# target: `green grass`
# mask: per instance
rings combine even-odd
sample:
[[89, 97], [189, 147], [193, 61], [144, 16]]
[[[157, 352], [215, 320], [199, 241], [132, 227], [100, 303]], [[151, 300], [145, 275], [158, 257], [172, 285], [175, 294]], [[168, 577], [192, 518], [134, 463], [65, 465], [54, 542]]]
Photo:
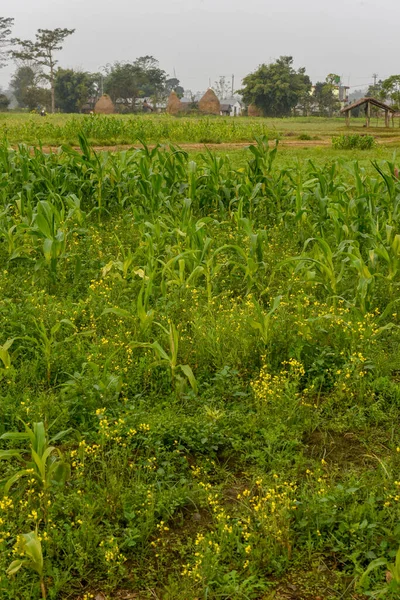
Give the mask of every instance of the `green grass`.
[[96, 154], [82, 137], [80, 153], [67, 149], [54, 155], [1, 146], [0, 285], [0, 418], [0, 446], [0, 571], [0, 596], [6, 600], [38, 598], [45, 588], [48, 598], [86, 600], [101, 592], [111, 599], [137, 594], [142, 599], [282, 599], [295, 592], [303, 599], [367, 598], [364, 594], [382, 587], [385, 599], [398, 598], [397, 583], [385, 584], [385, 563], [392, 563], [399, 546], [400, 382], [398, 289], [400, 282], [400, 184], [395, 160], [388, 149], [342, 152], [328, 148], [270, 150], [263, 139], [246, 151], [202, 153], [160, 148]]
[[[25, 143], [36, 145], [57, 145], [68, 143], [75, 145], [79, 144], [78, 133], [83, 132], [93, 144], [106, 146], [135, 144], [141, 141], [148, 143], [239, 143], [254, 141], [256, 136], [267, 135], [271, 138], [280, 137], [294, 142], [305, 136], [316, 141], [349, 132], [365, 132], [363, 119], [353, 119], [351, 128], [346, 128], [343, 118], [335, 118], [301, 117], [277, 119], [267, 118], [182, 117], [178, 118], [165, 115], [133, 115], [94, 116], [54, 114], [44, 118], [38, 115], [23, 113], [0, 113], [0, 132], [4, 133], [11, 144]], [[400, 128], [385, 129], [380, 121], [374, 119], [369, 133], [382, 139], [396, 137], [400, 138]]]

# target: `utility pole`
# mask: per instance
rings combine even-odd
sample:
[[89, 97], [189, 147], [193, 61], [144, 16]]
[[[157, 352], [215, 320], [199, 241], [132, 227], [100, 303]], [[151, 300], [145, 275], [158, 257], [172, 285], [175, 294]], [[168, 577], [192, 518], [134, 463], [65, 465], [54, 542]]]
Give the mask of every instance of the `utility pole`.
[[373, 73], [373, 76], [372, 74], [374, 81], [374, 87], [376, 87], [376, 83], [378, 75], [377, 73]]
[[232, 80], [231, 93], [232, 98], [234, 94], [234, 77], [235, 77], [233, 73], [232, 76]]

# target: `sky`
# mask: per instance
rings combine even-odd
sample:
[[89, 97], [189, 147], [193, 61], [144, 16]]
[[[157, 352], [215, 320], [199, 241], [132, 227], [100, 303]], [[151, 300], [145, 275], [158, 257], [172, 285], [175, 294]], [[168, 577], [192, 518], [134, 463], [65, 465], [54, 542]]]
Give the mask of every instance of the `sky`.
[[[242, 78], [262, 63], [270, 62], [282, 55], [293, 55], [295, 68], [304, 67], [313, 82], [324, 80], [327, 74], [333, 72], [341, 75], [343, 84], [350, 85], [352, 90], [372, 84], [372, 74], [377, 73], [380, 79], [400, 72], [399, 56], [400, 38], [398, 31], [400, 19], [400, 1], [388, 0], [383, 5], [377, 0], [124, 0], [13, 0], [1, 14], [15, 18], [13, 36], [32, 40], [38, 28], [76, 28], [75, 33], [65, 41], [64, 49], [57, 56], [62, 67], [98, 72], [102, 66], [115, 61], [131, 61], [140, 56], [149, 54], [158, 59], [161, 67], [171, 76], [176, 74], [184, 88], [195, 92], [204, 90], [222, 76], [230, 79], [234, 75], [234, 86], [238, 90]], [[15, 66], [11, 63], [0, 71], [0, 86], [6, 89]]]

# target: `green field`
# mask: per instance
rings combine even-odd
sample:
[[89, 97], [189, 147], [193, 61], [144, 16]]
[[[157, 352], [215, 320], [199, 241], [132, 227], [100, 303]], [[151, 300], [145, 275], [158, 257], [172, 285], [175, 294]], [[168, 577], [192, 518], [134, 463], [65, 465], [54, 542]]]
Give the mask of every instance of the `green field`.
[[[249, 148], [215, 151], [178, 148], [177, 143], [199, 143], [203, 131], [224, 141], [246, 141], [275, 127], [270, 120], [91, 118], [5, 116], [2, 123], [8, 132], [0, 147], [1, 238], [0, 369], [0, 594], [1, 600], [125, 598], [174, 600], [261, 599], [333, 600], [400, 597], [400, 558], [394, 566], [400, 543], [400, 352], [400, 182], [395, 147], [382, 145], [367, 151], [337, 151], [328, 146], [276, 148], [260, 136]], [[328, 136], [342, 132], [340, 121], [281, 120], [275, 130]], [[136, 143], [135, 122], [144, 128], [149, 146], [117, 152], [94, 151], [89, 144]], [[79, 151], [67, 146], [52, 154], [17, 143], [37, 144], [39, 140], [45, 145], [80, 142]], [[118, 121], [131, 128], [125, 139], [100, 133], [100, 125], [112, 129]], [[172, 146], [153, 147], [156, 141], [170, 142]], [[96, 134], [85, 129], [99, 123]]]
[[[254, 141], [256, 136], [267, 135], [272, 139], [279, 138], [295, 141], [305, 135], [312, 141], [329, 140], [334, 135], [350, 132], [365, 133], [364, 124], [365, 120], [361, 118], [352, 119], [350, 128], [346, 128], [344, 118], [335, 118], [331, 119], [314, 117], [308, 118], [259, 118], [187, 117], [177, 118], [166, 115], [132, 116], [121, 115], [109, 116], [61, 115], [63, 114], [49, 115], [43, 119], [40, 115], [27, 114], [0, 113], [0, 134], [3, 133], [11, 144], [25, 143], [36, 145], [41, 144], [46, 145], [79, 144], [78, 134], [83, 132], [91, 144], [108, 146], [137, 144], [139, 140], [146, 143], [237, 143]], [[400, 131], [396, 120], [396, 128], [384, 129], [382, 120], [372, 118], [370, 131], [380, 139], [391, 138], [400, 140]]]

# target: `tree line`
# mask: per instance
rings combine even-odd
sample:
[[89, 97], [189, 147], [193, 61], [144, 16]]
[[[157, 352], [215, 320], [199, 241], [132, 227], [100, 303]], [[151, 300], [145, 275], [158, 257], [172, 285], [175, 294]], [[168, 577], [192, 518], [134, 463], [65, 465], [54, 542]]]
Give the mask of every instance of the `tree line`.
[[[153, 56], [140, 57], [131, 62], [117, 62], [105, 66], [102, 73], [94, 73], [61, 68], [56, 57], [62, 49], [64, 41], [74, 33], [75, 29], [57, 28], [52, 30], [39, 28], [33, 41], [12, 37], [13, 18], [0, 16], [0, 67], [5, 65], [8, 59], [14, 59], [17, 67], [10, 83], [10, 87], [20, 107], [32, 110], [39, 106], [51, 106], [52, 113], [57, 108], [64, 112], [80, 112], [85, 108], [90, 107], [103, 92], [108, 94], [121, 112], [135, 112], [140, 104], [138, 100], [147, 97], [151, 98], [154, 104], [167, 98], [174, 89], [181, 98], [184, 91], [178, 79], [169, 77]], [[243, 79], [243, 87], [239, 91], [246, 105], [255, 105], [264, 116], [279, 117], [300, 113], [333, 116], [341, 106], [338, 94], [340, 76], [330, 73], [324, 80], [313, 85], [304, 67], [295, 70], [292, 56], [282, 56], [275, 61], [261, 65]], [[400, 75], [393, 75], [368, 89], [367, 93], [400, 108]], [[9, 101], [5, 94], [0, 94], [0, 108], [6, 108]], [[215, 87], [216, 93], [223, 83], [218, 82]]]
[[[157, 60], [152, 56], [142, 56], [131, 62], [116, 62], [105, 66], [103, 73], [92, 73], [59, 67], [56, 55], [61, 51], [65, 40], [74, 33], [75, 29], [58, 28], [53, 30], [45, 29], [38, 29], [34, 40], [25, 40], [11, 37], [14, 18], [0, 17], [0, 66], [4, 66], [11, 57], [16, 63], [17, 68], [9, 84], [19, 107], [32, 110], [39, 106], [50, 106], [53, 113], [56, 108], [68, 113], [81, 112], [84, 107], [92, 106], [94, 102], [103, 92], [109, 94], [112, 100], [119, 103], [119, 107], [122, 112], [134, 112], [137, 107], [137, 100], [148, 96], [156, 103], [165, 98], [174, 90], [181, 96], [185, 93], [177, 78], [168, 77], [166, 72], [160, 68]], [[8, 99], [3, 93], [0, 102], [0, 107], [8, 104]]]

